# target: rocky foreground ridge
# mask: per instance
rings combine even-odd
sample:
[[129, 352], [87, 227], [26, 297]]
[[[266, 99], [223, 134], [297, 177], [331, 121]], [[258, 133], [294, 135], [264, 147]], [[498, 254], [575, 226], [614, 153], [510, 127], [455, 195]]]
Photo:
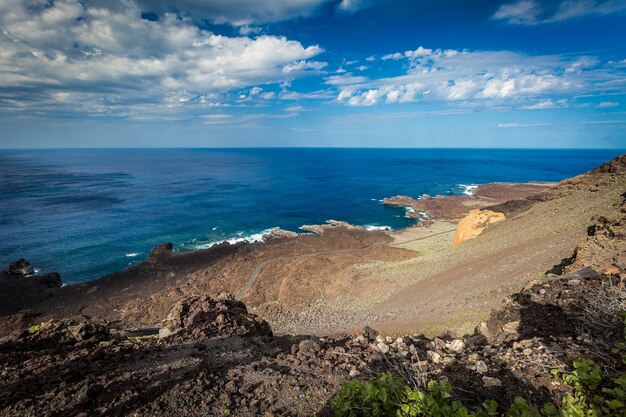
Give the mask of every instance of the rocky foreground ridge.
[[454, 385], [455, 395], [471, 405], [495, 398], [504, 407], [518, 395], [533, 402], [558, 401], [569, 391], [550, 376], [550, 369], [569, 370], [575, 358], [584, 357], [596, 359], [611, 373], [624, 372], [624, 365], [610, 348], [625, 337], [618, 310], [626, 307], [626, 293], [622, 281], [613, 276], [599, 274], [590, 267], [560, 276], [552, 274], [505, 300], [503, 307], [478, 326], [474, 334], [459, 338], [443, 336], [431, 339], [418, 334], [395, 338], [386, 337], [367, 327], [351, 335], [333, 338], [301, 337], [274, 337], [268, 323], [247, 311], [244, 303], [228, 298], [190, 297], [180, 301], [171, 311], [159, 336], [154, 333], [159, 329], [121, 330], [113, 323], [106, 326], [89, 321], [53, 320], [14, 333], [0, 344], [0, 416], [104, 416], [125, 415], [144, 416], [287, 415], [293, 416], [332, 415], [329, 402], [345, 380], [369, 377], [381, 371], [391, 371], [419, 387], [429, 380], [448, 380]]
[[[552, 379], [551, 370], [569, 371], [575, 358], [588, 358], [599, 362], [608, 376], [625, 373], [625, 363], [613, 348], [624, 339], [624, 324], [618, 313], [626, 307], [626, 232], [626, 189], [620, 204], [589, 219], [587, 235], [571, 255], [509, 298], [483, 322], [478, 323], [474, 332], [460, 338], [445, 334], [434, 338], [415, 333], [393, 338], [368, 327], [344, 335], [332, 337], [298, 336], [275, 336], [269, 324], [227, 293], [213, 298], [202, 294], [184, 295], [162, 317], [162, 326], [133, 328], [121, 320], [93, 320], [85, 314], [39, 322], [31, 315], [28, 321], [7, 323], [13, 316], [4, 315], [4, 327], [16, 329], [0, 339], [0, 416], [113, 416], [117, 415], [196, 416], [234, 415], [249, 416], [290, 416], [333, 415], [330, 403], [344, 381], [369, 378], [381, 371], [389, 371], [422, 388], [428, 380], [448, 380], [453, 384], [455, 397], [469, 405], [496, 398], [502, 410], [518, 396], [535, 403], [558, 402], [569, 392], [569, 387]], [[622, 156], [582, 176], [573, 178], [520, 203], [504, 204], [506, 209], [575, 194], [579, 188], [603, 190], [605, 182], [621, 181], [626, 170], [626, 156]], [[27, 282], [42, 297], [61, 283], [38, 279], [23, 261], [2, 274], [3, 285]], [[159, 265], [172, 248], [163, 246], [152, 253], [148, 262]]]

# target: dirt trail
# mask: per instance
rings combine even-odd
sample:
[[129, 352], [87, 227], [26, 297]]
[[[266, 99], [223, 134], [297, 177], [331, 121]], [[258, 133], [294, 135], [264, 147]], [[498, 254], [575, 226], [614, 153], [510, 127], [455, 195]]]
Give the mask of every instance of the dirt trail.
[[265, 266], [272, 262], [283, 260], [288, 260], [305, 258], [329, 255], [343, 254], [348, 253], [357, 253], [366, 252], [376, 247], [389, 246], [398, 246], [417, 241], [429, 239], [444, 234], [453, 232], [457, 229], [453, 229], [442, 232], [436, 233], [423, 237], [411, 239], [405, 241], [389, 243], [375, 243], [363, 248], [361, 248], [338, 250], [317, 252], [283, 257], [278, 257], [266, 260], [256, 265], [255, 269], [253, 271], [243, 287], [235, 294], [235, 299], [240, 300], [252, 287], [256, 282], [259, 275]]

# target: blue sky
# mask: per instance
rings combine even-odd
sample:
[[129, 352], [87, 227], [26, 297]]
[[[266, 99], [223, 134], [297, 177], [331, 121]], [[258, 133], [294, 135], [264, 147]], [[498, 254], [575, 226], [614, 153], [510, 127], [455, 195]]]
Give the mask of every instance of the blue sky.
[[192, 147], [267, 146], [409, 147], [575, 147], [626, 148], [626, 0], [482, 0], [402, 1], [358, 0], [185, 0], [173, 2], [154, 0], [2, 0], [0, 8], [0, 147], [99, 147], [188, 146]]

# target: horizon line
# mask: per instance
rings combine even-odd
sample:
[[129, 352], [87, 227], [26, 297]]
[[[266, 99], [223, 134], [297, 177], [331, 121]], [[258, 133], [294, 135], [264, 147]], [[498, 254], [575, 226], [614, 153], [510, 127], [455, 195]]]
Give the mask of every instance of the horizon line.
[[626, 151], [626, 147], [519, 147], [362, 147], [340, 146], [227, 146], [219, 147], [155, 146], [147, 146], [143, 147], [26, 147], [22, 148], [16, 147], [0, 147], [0, 151], [61, 150], [222, 150], [287, 149], [335, 149], [356, 150], [360, 149], [367, 150], [374, 150], [378, 149], [385, 150], [410, 150], [414, 149], [429, 150], [619, 150]]

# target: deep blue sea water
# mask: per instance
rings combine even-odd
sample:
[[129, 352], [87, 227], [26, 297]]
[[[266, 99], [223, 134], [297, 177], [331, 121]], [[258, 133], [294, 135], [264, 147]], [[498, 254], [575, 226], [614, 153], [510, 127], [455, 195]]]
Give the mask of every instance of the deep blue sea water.
[[303, 224], [318, 224], [330, 219], [346, 220], [352, 224], [401, 228], [411, 224], [401, 208], [384, 207], [378, 200], [398, 194], [417, 196], [423, 194], [462, 194], [464, 185], [500, 181], [555, 181], [584, 172], [621, 153], [617, 150], [480, 150], [416, 149], [122, 149], [114, 150], [0, 150], [0, 267], [6, 267], [11, 260], [24, 257], [43, 272], [59, 271], [67, 284], [90, 280], [143, 260], [151, 248], [166, 241], [173, 241], [177, 250], [192, 250], [215, 242], [252, 236], [274, 226], [295, 231]]

